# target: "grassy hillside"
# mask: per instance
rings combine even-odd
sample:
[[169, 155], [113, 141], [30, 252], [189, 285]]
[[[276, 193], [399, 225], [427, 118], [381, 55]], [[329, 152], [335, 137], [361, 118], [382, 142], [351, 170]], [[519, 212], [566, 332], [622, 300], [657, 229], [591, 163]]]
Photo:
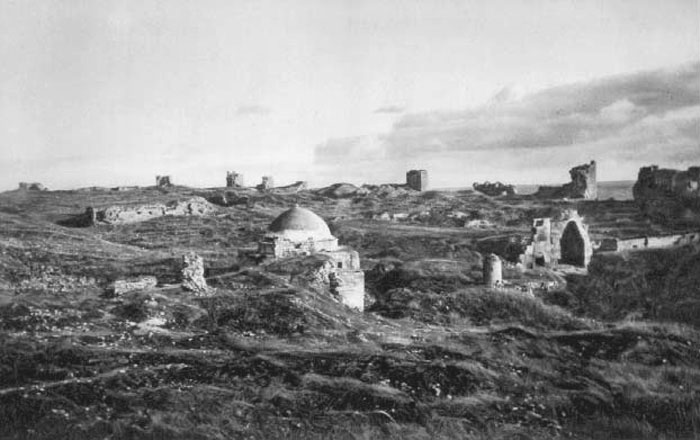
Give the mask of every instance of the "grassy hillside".
[[[595, 259], [586, 278], [571, 278], [568, 290], [559, 289], [540, 299], [514, 290], [495, 291], [482, 288], [477, 241], [484, 236], [527, 230], [532, 217], [559, 207], [559, 203], [538, 204], [525, 198], [493, 199], [466, 192], [383, 195], [335, 199], [306, 191], [291, 195], [240, 192], [246, 203], [217, 207], [214, 213], [201, 217], [162, 217], [139, 223], [76, 228], [61, 226], [61, 221], [83, 212], [86, 206], [166, 201], [196, 195], [211, 197], [223, 191], [173, 188], [165, 192], [153, 189], [118, 192], [86, 191], [0, 194], [0, 438], [17, 439], [230, 439], [370, 439], [426, 439], [695, 438], [700, 431], [700, 337], [694, 317], [698, 267], [698, 251], [682, 250]], [[276, 214], [296, 202], [326, 217], [341, 242], [359, 250], [372, 304], [365, 313], [353, 312], [317, 285], [306, 283], [289, 268], [270, 273], [243, 257]], [[177, 260], [189, 249], [203, 255], [211, 294], [198, 298], [177, 285]], [[109, 286], [116, 278], [150, 274], [158, 276], [159, 286], [115, 296]], [[389, 208], [400, 210], [435, 210], [433, 215], [403, 223], [371, 220], [372, 214]], [[494, 223], [492, 229], [469, 229], [454, 223], [451, 211], [472, 212]]]

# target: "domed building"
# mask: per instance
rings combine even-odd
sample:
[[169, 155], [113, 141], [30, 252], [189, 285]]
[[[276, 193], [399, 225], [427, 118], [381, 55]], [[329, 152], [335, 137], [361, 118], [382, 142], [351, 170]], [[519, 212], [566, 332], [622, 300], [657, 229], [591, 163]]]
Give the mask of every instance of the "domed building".
[[269, 226], [268, 231], [259, 243], [259, 252], [264, 255], [279, 258], [297, 255], [307, 255], [318, 252], [338, 250], [338, 240], [331, 233], [329, 228], [323, 219], [308, 209], [296, 206], [280, 214]]
[[324, 274], [324, 279], [332, 293], [338, 295], [343, 303], [356, 309], [363, 310], [364, 306], [364, 274], [360, 267], [359, 254], [351, 248], [338, 245], [338, 239], [332, 235], [328, 226], [324, 220], [310, 210], [296, 206], [281, 214], [270, 224], [267, 231], [258, 244], [258, 253], [269, 258], [284, 258], [317, 255], [323, 258], [324, 266], [320, 272]]

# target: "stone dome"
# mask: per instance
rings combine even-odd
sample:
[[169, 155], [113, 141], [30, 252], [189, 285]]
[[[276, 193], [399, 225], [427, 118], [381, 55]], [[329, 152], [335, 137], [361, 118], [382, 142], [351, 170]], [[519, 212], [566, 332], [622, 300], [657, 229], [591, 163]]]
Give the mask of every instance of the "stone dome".
[[298, 235], [301, 233], [308, 234], [316, 239], [325, 238], [331, 238], [332, 235], [328, 226], [324, 220], [316, 214], [307, 209], [296, 206], [279, 215], [270, 225], [268, 231], [272, 233], [284, 235]]

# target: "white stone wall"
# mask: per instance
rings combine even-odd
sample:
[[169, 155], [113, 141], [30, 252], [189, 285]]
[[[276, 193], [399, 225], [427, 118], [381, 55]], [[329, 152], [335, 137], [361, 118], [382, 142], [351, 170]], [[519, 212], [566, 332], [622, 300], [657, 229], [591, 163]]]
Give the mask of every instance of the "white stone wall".
[[335, 290], [340, 297], [343, 304], [360, 311], [364, 311], [364, 299], [365, 293], [364, 272], [360, 270], [335, 270], [336, 277], [339, 282]]

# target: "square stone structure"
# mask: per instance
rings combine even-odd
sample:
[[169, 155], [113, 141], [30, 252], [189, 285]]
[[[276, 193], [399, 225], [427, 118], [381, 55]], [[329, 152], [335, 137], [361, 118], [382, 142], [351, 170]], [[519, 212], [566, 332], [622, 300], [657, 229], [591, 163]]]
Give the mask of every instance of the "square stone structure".
[[527, 268], [533, 268], [537, 266], [550, 267], [559, 264], [566, 264], [586, 268], [590, 262], [593, 252], [593, 248], [588, 233], [587, 227], [583, 224], [583, 220], [576, 211], [566, 211], [558, 219], [544, 218], [533, 219], [532, 240], [520, 257], [520, 262]]
[[243, 179], [243, 175], [238, 173], [234, 171], [229, 171], [227, 172], [226, 181], [226, 187], [240, 187], [244, 186]]
[[411, 170], [406, 173], [406, 183], [408, 187], [417, 191], [423, 191], [427, 190], [428, 186], [428, 174], [426, 170]]
[[272, 176], [262, 176], [262, 181], [256, 188], [261, 191], [266, 191], [274, 188], [274, 180]]
[[270, 258], [283, 258], [321, 254], [329, 256], [332, 266], [329, 277], [329, 290], [338, 295], [343, 303], [360, 311], [364, 310], [364, 273], [360, 267], [359, 253], [348, 247], [338, 245], [338, 239], [332, 235], [325, 221], [310, 210], [296, 206], [284, 212], [271, 223], [267, 232], [258, 243], [258, 253]]

